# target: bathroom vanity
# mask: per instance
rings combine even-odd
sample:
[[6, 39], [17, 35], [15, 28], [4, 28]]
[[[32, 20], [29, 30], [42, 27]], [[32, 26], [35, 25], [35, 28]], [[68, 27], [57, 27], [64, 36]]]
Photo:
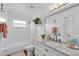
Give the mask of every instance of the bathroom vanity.
[[79, 50], [72, 49], [67, 47], [66, 46], [65, 44], [52, 41], [45, 41], [42, 39], [37, 39], [39, 40], [34, 40], [35, 52], [35, 56], [78, 56], [79, 54]]

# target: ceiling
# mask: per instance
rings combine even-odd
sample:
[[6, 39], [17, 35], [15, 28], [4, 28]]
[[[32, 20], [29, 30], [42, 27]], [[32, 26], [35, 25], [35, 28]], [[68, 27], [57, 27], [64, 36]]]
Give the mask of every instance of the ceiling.
[[48, 13], [48, 7], [52, 4], [50, 3], [4, 3], [4, 8], [5, 8], [8, 15], [8, 16], [18, 19], [26, 20], [36, 17], [41, 17], [41, 18], [46, 16]]
[[57, 3], [3, 3], [4, 6], [3, 6], [7, 13], [8, 17], [9, 17], [19, 20], [27, 20], [25, 21], [30, 20], [34, 18], [37, 17], [43, 18], [49, 14], [49, 8], [52, 7], [50, 8], [56, 7], [60, 4]]

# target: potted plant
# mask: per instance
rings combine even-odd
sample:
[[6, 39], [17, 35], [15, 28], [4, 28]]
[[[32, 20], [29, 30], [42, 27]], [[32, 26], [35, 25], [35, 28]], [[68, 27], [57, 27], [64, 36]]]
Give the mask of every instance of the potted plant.
[[44, 33], [42, 36], [41, 34], [42, 39], [45, 39], [45, 35], [46, 36]]
[[40, 18], [37, 17], [32, 21], [36, 24], [42, 24], [42, 22]]

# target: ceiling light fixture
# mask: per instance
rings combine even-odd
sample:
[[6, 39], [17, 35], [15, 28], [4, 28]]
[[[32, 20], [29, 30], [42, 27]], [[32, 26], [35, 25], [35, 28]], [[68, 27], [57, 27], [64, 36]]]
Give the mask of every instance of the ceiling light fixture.
[[15, 23], [20, 24], [26, 24], [28, 22], [24, 21], [18, 20], [13, 20], [14, 25]]
[[13, 27], [24, 27], [22, 28], [26, 27], [27, 22], [25, 21], [17, 20], [13, 20]]

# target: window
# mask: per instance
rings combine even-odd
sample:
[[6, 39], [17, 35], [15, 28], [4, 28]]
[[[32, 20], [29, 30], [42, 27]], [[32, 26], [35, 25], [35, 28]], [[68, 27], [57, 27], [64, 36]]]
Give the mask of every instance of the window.
[[26, 27], [27, 22], [25, 21], [17, 20], [13, 20], [13, 27]]

